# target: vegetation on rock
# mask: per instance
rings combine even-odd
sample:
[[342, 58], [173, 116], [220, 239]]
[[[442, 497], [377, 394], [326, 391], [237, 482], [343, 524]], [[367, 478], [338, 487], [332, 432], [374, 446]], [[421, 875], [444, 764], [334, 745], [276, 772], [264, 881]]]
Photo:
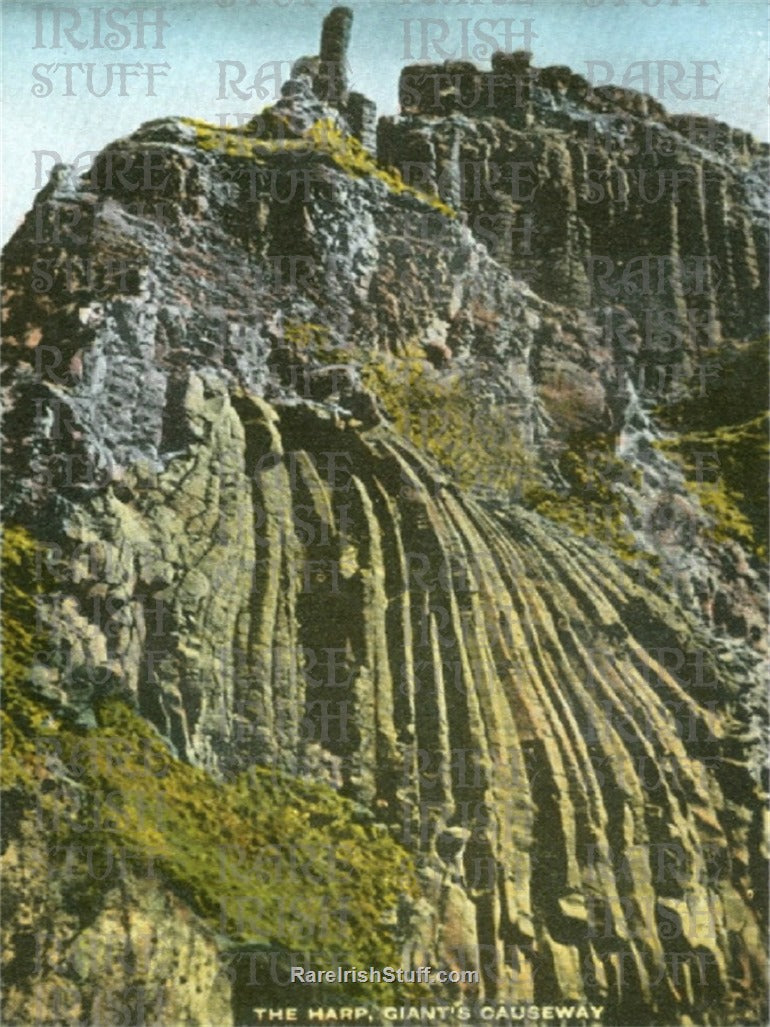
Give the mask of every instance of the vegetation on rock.
[[598, 436], [574, 435], [561, 455], [557, 464], [565, 487], [556, 489], [545, 484], [535, 485], [526, 496], [527, 504], [543, 516], [564, 525], [580, 537], [594, 539], [607, 546], [626, 563], [643, 563], [650, 568], [657, 568], [657, 557], [641, 546], [628, 527], [633, 510], [631, 501], [618, 485], [638, 485], [641, 473], [615, 453], [615, 439], [609, 435]]
[[[4, 574], [6, 597], [3, 606], [4, 667], [2, 783], [7, 797], [13, 793], [15, 805], [37, 810], [51, 828], [50, 857], [71, 875], [86, 905], [97, 903], [112, 881], [111, 869], [127, 858], [155, 868], [162, 878], [205, 922], [232, 942], [280, 944], [284, 949], [308, 954], [316, 966], [398, 963], [398, 921], [418, 892], [413, 861], [383, 827], [362, 822], [353, 804], [327, 787], [257, 766], [232, 781], [221, 782], [202, 770], [177, 759], [149, 723], [121, 700], [105, 700], [97, 711], [98, 728], [88, 731], [61, 720], [30, 694], [25, 675], [44, 641], [35, 627], [35, 593], [44, 589], [36, 574], [41, 548], [24, 529], [11, 527], [4, 532]], [[86, 799], [84, 809], [54, 783], [58, 767]], [[383, 999], [382, 986], [348, 986], [347, 993]], [[77, 854], [85, 852], [98, 873], [79, 873]]]
[[715, 541], [738, 540], [761, 560], [767, 558], [768, 530], [767, 482], [770, 471], [770, 418], [767, 412], [768, 339], [762, 338], [752, 342], [726, 344], [711, 356], [719, 374], [704, 383], [692, 381], [683, 396], [656, 411], [662, 422], [676, 434], [659, 442], [660, 448], [676, 458], [683, 468], [687, 483], [713, 521], [712, 535]]
[[252, 159], [264, 159], [284, 152], [299, 155], [318, 153], [331, 157], [337, 167], [351, 177], [359, 178], [372, 177], [384, 183], [392, 193], [410, 195], [432, 207], [448, 217], [454, 217], [454, 210], [437, 195], [424, 192], [405, 182], [398, 170], [380, 165], [372, 154], [353, 136], [345, 132], [330, 119], [322, 119], [313, 124], [301, 138], [264, 138], [249, 133], [247, 129], [218, 126], [198, 119], [184, 118], [183, 122], [195, 128], [197, 145], [204, 150], [223, 153], [231, 158]]

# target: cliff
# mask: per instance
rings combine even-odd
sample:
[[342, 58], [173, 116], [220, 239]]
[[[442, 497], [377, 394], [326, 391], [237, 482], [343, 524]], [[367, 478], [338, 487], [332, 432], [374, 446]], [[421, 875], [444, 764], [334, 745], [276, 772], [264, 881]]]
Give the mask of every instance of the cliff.
[[[254, 1006], [287, 998], [275, 980], [293, 952], [320, 966], [367, 961], [477, 969], [481, 983], [433, 993], [356, 991], [361, 1001], [590, 1001], [605, 1007], [604, 1023], [759, 1023], [765, 986], [761, 651], [761, 519], [734, 469], [760, 457], [762, 389], [743, 410], [723, 384], [751, 379], [767, 263], [767, 234], [757, 214], [755, 177], [767, 150], [717, 125], [711, 148], [643, 96], [586, 91], [561, 69], [532, 70], [522, 54], [495, 57], [503, 99], [489, 102], [489, 76], [468, 66], [439, 69], [479, 96], [467, 110], [449, 86], [433, 109], [433, 68], [404, 70], [401, 119], [376, 121], [371, 104], [348, 90], [343, 68], [351, 15], [340, 8], [325, 20], [320, 57], [300, 59], [280, 101], [240, 132], [181, 118], [153, 122], [106, 148], [83, 178], [59, 168], [6, 250], [4, 489], [7, 519], [5, 929], [7, 1023], [250, 1023]], [[640, 253], [666, 259], [661, 293], [595, 289], [589, 269], [603, 258], [618, 266]], [[591, 182], [639, 180], [649, 168], [680, 174], [682, 200], [589, 195]], [[725, 473], [711, 502], [691, 486], [692, 433], [717, 437]], [[709, 355], [730, 373], [708, 385], [718, 420], [701, 424], [681, 391]], [[531, 198], [513, 198], [492, 179], [510, 161], [523, 162], [536, 185]], [[648, 305], [676, 312], [675, 346], [643, 333]], [[597, 124], [622, 143], [600, 158], [586, 140]], [[642, 132], [673, 148], [664, 161], [633, 149]], [[694, 293], [677, 269], [691, 256], [701, 259]], [[683, 329], [706, 310], [709, 339]], [[517, 243], [522, 218], [531, 220], [528, 253]], [[469, 160], [484, 187], [476, 199], [466, 175]]]
[[611, 86], [594, 87], [565, 67], [532, 68], [529, 53], [495, 54], [489, 73], [462, 62], [405, 67], [400, 82], [402, 118], [381, 120], [378, 135], [379, 157], [442, 195], [465, 213], [475, 235], [492, 242], [496, 257], [527, 280], [542, 297], [573, 306], [599, 308], [616, 303], [624, 304], [638, 321], [647, 371], [663, 364], [670, 375], [705, 347], [762, 325], [768, 302], [768, 230], [765, 216], [768, 148], [746, 134], [704, 117], [670, 116], [652, 97]]

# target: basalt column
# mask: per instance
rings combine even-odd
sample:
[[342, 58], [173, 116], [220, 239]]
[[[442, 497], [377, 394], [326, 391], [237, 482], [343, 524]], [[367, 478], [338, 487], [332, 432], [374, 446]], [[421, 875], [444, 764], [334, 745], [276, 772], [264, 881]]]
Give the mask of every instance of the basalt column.
[[350, 38], [353, 18], [352, 11], [346, 7], [338, 7], [331, 11], [324, 20], [321, 37], [320, 56], [320, 67], [314, 86], [315, 93], [322, 99], [336, 106], [344, 103], [347, 98], [348, 83], [347, 78], [347, 54]]

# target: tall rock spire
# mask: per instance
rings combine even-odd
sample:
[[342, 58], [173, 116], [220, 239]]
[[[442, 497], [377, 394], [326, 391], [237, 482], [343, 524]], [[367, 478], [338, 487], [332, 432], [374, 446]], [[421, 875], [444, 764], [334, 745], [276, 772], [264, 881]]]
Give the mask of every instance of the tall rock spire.
[[335, 7], [325, 18], [322, 27], [320, 49], [320, 67], [314, 89], [319, 97], [333, 104], [344, 102], [347, 97], [347, 54], [353, 22], [353, 13], [349, 7]]

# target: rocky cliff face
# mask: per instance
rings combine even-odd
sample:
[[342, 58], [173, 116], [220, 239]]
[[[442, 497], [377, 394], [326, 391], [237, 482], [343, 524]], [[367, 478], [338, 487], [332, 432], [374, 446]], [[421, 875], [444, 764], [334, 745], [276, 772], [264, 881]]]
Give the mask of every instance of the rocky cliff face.
[[593, 87], [566, 67], [533, 68], [528, 53], [496, 54], [488, 73], [462, 62], [406, 67], [399, 82], [403, 117], [379, 123], [379, 156], [463, 210], [475, 235], [490, 244], [496, 257], [527, 280], [541, 296], [572, 306], [595, 308], [622, 303], [639, 323], [643, 364], [649, 374], [662, 365], [670, 375], [705, 348], [752, 325], [759, 331], [767, 309], [768, 243], [764, 191], [768, 162], [767, 146], [709, 119], [669, 116], [653, 98], [615, 87]]
[[[531, 70], [524, 55], [497, 55], [491, 78], [467, 66], [439, 69], [450, 81], [432, 105], [436, 69], [407, 69], [402, 80], [403, 117], [376, 128], [368, 101], [348, 91], [343, 68], [351, 15], [340, 9], [326, 19], [319, 58], [301, 58], [280, 102], [240, 132], [169, 118], [108, 147], [81, 180], [60, 167], [6, 251], [6, 507], [17, 604], [8, 604], [11, 823], [7, 823], [9, 1022], [80, 1020], [160, 1023], [250, 1023], [250, 1009], [281, 992], [269, 967], [302, 950], [315, 962], [384, 960], [479, 970], [480, 984], [433, 995], [443, 1000], [590, 1001], [605, 1006], [605, 1023], [754, 1023], [764, 986], [759, 733], [762, 710], [756, 627], [762, 623], [759, 570], [745, 535], [720, 540], [709, 511], [661, 442], [673, 441], [638, 397], [641, 371], [665, 363], [664, 399], [716, 341], [738, 360], [758, 327], [767, 244], [751, 200], [764, 150], [718, 126], [712, 149], [644, 97], [608, 91], [589, 95], [562, 69]], [[638, 260], [637, 253], [667, 259], [661, 294], [596, 290], [590, 262]], [[682, 200], [590, 195], [592, 183], [639, 182], [649, 169], [681, 174]], [[274, 901], [296, 889], [319, 924], [325, 907], [346, 911], [351, 930], [305, 935]], [[675, 346], [649, 340], [639, 325], [648, 302], [676, 312]], [[331, 861], [294, 880], [286, 851], [308, 832]], [[537, 185], [531, 198], [514, 197], [491, 169], [521, 161]], [[77, 961], [112, 938], [132, 958], [106, 987], [103, 960]], [[258, 895], [245, 867], [274, 847], [280, 879]], [[642, 132], [673, 148], [664, 160], [633, 152]], [[619, 146], [601, 159], [585, 141], [599, 127]], [[613, 471], [590, 471], [585, 439], [599, 445]], [[703, 259], [695, 293], [679, 270], [691, 255]], [[707, 313], [711, 336], [685, 331], [693, 310]], [[67, 858], [84, 808], [89, 846]], [[56, 849], [40, 845], [40, 827], [54, 817]], [[609, 535], [581, 515], [604, 506]], [[81, 862], [89, 850], [101, 869], [97, 887]], [[341, 871], [366, 885], [336, 893]], [[495, 478], [468, 477], [465, 458]], [[136, 867], [158, 861], [150, 886]], [[90, 888], [87, 913], [72, 895]], [[526, 255], [518, 228], [532, 224]]]

